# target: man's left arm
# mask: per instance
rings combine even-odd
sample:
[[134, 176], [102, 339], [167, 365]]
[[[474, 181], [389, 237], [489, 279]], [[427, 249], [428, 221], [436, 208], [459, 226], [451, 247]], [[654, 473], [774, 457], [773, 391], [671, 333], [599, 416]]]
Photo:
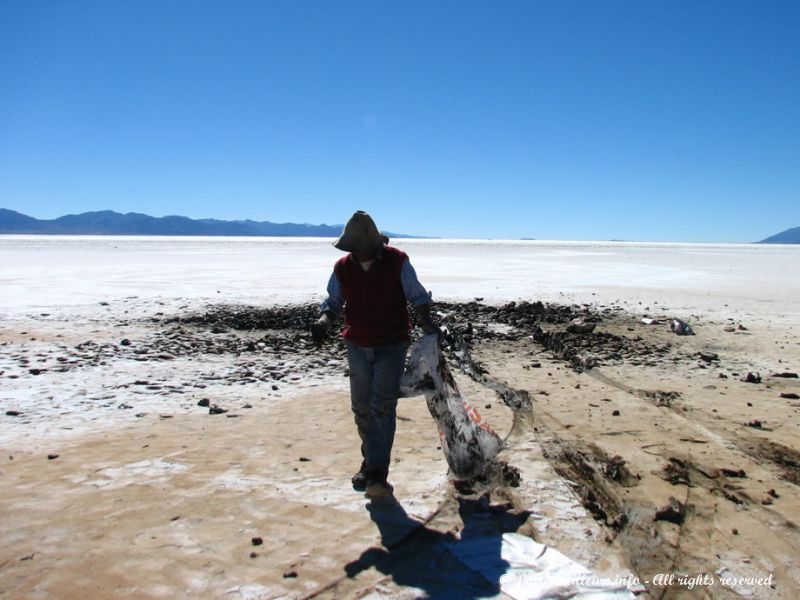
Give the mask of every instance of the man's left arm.
[[413, 307], [421, 328], [426, 334], [439, 333], [439, 328], [434, 325], [431, 318], [431, 295], [421, 284], [418, 279], [415, 270], [407, 258], [403, 264], [401, 271], [401, 279], [404, 292], [407, 300]]

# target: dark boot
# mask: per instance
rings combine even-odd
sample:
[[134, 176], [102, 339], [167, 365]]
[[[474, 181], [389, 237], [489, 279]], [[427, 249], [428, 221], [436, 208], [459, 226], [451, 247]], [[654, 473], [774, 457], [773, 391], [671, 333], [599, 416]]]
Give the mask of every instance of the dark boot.
[[366, 461], [362, 461], [361, 467], [358, 472], [354, 474], [351, 480], [352, 486], [354, 490], [359, 491], [365, 491], [367, 487], [367, 483], [368, 477]]

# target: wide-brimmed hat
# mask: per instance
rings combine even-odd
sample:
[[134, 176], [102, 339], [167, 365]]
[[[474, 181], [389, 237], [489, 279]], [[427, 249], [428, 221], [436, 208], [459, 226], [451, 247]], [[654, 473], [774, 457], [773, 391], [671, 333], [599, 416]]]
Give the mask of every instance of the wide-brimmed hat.
[[347, 252], [368, 252], [373, 250], [382, 244], [388, 244], [389, 239], [386, 235], [381, 234], [371, 216], [363, 211], [356, 211], [345, 225], [342, 234], [332, 245], [338, 249]]

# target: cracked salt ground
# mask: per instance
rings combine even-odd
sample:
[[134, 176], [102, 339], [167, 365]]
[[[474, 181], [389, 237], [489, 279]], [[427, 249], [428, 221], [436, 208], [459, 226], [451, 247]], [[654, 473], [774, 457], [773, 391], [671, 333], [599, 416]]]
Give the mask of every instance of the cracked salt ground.
[[[75, 319], [63, 312], [17, 325], [23, 333], [17, 341], [5, 341], [0, 348], [0, 374], [4, 381], [0, 401], [7, 411], [19, 413], [14, 419], [0, 419], [0, 441], [17, 439], [21, 426], [31, 438], [73, 436], [121, 422], [144, 418], [170, 417], [183, 412], [194, 412], [200, 399], [210, 397], [234, 415], [237, 410], [255, 408], [279, 398], [287, 399], [324, 385], [329, 389], [341, 389], [346, 383], [342, 357], [318, 358], [298, 347], [287, 346], [279, 334], [273, 338], [244, 333], [223, 336], [169, 326], [163, 329], [160, 320], [127, 318], [118, 322], [120, 312], [106, 311], [107, 322]], [[15, 339], [4, 331], [3, 340]]]
[[[333, 477], [307, 478], [296, 477], [286, 481], [272, 482], [269, 486], [281, 497], [297, 501], [311, 502], [319, 506], [328, 506], [361, 514], [370, 500], [354, 494], [351, 489], [341, 487], [339, 479]], [[425, 519], [438, 507], [439, 499], [446, 492], [447, 478], [445, 473], [426, 477], [421, 475], [417, 469], [407, 473], [402, 467], [392, 469], [392, 479], [404, 482], [402, 489], [404, 495], [401, 501], [407, 513], [414, 517]]]
[[93, 487], [109, 489], [122, 488], [132, 484], [142, 485], [160, 483], [164, 482], [176, 475], [185, 472], [189, 467], [184, 464], [162, 459], [139, 461], [118, 467], [110, 467], [98, 469], [88, 476], [73, 476], [68, 479], [74, 483], [93, 486]]

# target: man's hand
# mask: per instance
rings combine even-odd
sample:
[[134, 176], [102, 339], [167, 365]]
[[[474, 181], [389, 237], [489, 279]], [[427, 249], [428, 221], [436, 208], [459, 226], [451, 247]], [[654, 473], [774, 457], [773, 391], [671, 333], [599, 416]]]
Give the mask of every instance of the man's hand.
[[327, 314], [323, 314], [317, 321], [313, 323], [311, 327], [312, 339], [317, 343], [321, 343], [327, 338], [329, 330], [331, 326], [331, 322], [330, 318]]
[[425, 334], [434, 334], [441, 335], [441, 330], [435, 325], [434, 325], [431, 319], [431, 304], [423, 304], [414, 308], [419, 325]]

